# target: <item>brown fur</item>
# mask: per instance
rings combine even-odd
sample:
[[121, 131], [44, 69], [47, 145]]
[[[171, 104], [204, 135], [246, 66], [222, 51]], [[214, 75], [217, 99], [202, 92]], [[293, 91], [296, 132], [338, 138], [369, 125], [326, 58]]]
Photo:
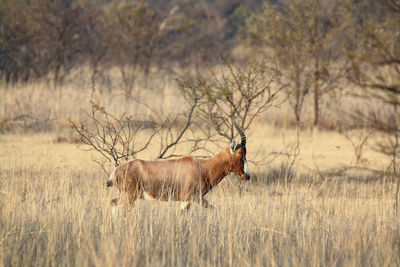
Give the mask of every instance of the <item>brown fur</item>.
[[[250, 179], [244, 171], [244, 162], [246, 158], [246, 151], [245, 147], [240, 147], [232, 154], [229, 147], [222, 151], [210, 159], [202, 160], [192, 156], [186, 156], [176, 159], [167, 159], [147, 160], [135, 159], [119, 166], [114, 171], [114, 179], [118, 188], [127, 198], [130, 204], [133, 204], [138, 198], [142, 197], [144, 190], [150, 197], [161, 200], [173, 200], [190, 202], [195, 201], [200, 201], [204, 206], [208, 206], [207, 202], [202, 197], [222, 180], [227, 175], [231, 172], [236, 173], [244, 179]], [[110, 184], [113, 184], [111, 179]]]

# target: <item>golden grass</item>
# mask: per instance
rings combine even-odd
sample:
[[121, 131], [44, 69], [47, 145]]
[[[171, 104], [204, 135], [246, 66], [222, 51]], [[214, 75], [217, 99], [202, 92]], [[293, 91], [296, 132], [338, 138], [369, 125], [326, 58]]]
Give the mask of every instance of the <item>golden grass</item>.
[[[305, 266], [335, 265], [340, 266], [398, 266], [400, 262], [400, 221], [394, 208], [395, 196], [395, 184], [391, 178], [383, 175], [368, 176], [360, 172], [347, 172], [334, 176], [325, 175], [327, 171], [355, 165], [355, 160], [351, 145], [345, 138], [336, 132], [304, 130], [300, 132], [300, 152], [293, 170], [294, 180], [286, 184], [280, 172], [286, 157], [280, 156], [266, 165], [250, 166], [254, 177], [248, 184], [231, 174], [206, 196], [215, 209], [207, 210], [196, 205], [187, 213], [182, 213], [177, 202], [147, 202], [140, 200], [127, 211], [120, 210], [117, 217], [112, 216], [109, 202], [116, 191], [105, 187], [106, 176], [92, 160], [97, 158], [96, 153], [79, 150], [75, 144], [55, 142], [62, 133], [68, 133], [65, 129], [68, 118], [81, 119], [80, 109], [87, 105], [90, 92], [69, 87], [53, 91], [43, 86], [31, 86], [0, 91], [0, 119], [12, 120], [25, 113], [40, 117], [48, 117], [57, 122], [50, 132], [44, 133], [17, 131], [0, 135], [0, 266], [46, 266], [50, 265], [103, 266]], [[248, 132], [248, 160], [256, 160], [268, 155], [270, 160], [282, 152], [289, 152], [296, 138], [295, 130], [271, 127], [260, 118]], [[111, 99], [107, 93], [97, 92], [96, 97], [113, 112], [136, 112], [135, 107], [118, 99], [118, 93]], [[391, 161], [368, 147], [363, 156], [362, 165], [382, 171]], [[155, 144], [138, 157], [151, 158], [159, 151]], [[174, 95], [166, 89], [163, 99], [172, 106]], [[372, 136], [369, 144], [376, 142], [380, 136]], [[147, 96], [153, 98], [156, 91]]]
[[[255, 180], [245, 184], [233, 175], [228, 177], [206, 197], [217, 208], [211, 211], [195, 206], [187, 213], [182, 213], [177, 202], [151, 202], [139, 201], [127, 212], [121, 211], [116, 219], [112, 217], [109, 202], [114, 191], [105, 188], [106, 177], [91, 161], [95, 154], [78, 150], [74, 144], [54, 143], [55, 134], [36, 134], [31, 135], [0, 135], [0, 147], [0, 263], [5, 266], [32, 265], [125, 266], [139, 265], [174, 266], [250, 266], [315, 265], [391, 266], [399, 264], [400, 223], [394, 209], [394, 185], [386, 178], [360, 182], [341, 176], [324, 181], [313, 173], [310, 182], [294, 181], [285, 186], [281, 179], [271, 183], [264, 182], [274, 173], [268, 168], [253, 167], [252, 171], [259, 177]], [[326, 132], [307, 132], [302, 132], [302, 148], [297, 169], [306, 164], [312, 166], [314, 161], [328, 169], [345, 163], [352, 158], [350, 149], [338, 135]], [[282, 147], [293, 139], [293, 135], [287, 131], [284, 143], [281, 131], [258, 125], [257, 131], [249, 139], [249, 155], [259, 147], [259, 134], [265, 134], [261, 153]], [[330, 149], [331, 146], [340, 146], [340, 150]]]

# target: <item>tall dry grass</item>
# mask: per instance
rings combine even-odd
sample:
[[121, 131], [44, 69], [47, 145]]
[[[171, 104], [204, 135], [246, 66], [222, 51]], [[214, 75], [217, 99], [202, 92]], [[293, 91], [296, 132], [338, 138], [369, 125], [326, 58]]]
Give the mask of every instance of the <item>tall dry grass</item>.
[[[400, 223], [394, 205], [396, 185], [392, 178], [384, 175], [366, 175], [360, 172], [343, 172], [339, 175], [327, 175], [331, 171], [355, 164], [351, 144], [337, 132], [303, 130], [300, 134], [300, 150], [289, 184], [284, 181], [285, 154], [296, 139], [295, 131], [290, 129], [265, 125], [269, 119], [277, 121], [291, 112], [288, 107], [272, 110], [248, 130], [248, 160], [281, 155], [266, 165], [252, 166], [253, 179], [246, 184], [233, 175], [227, 177], [206, 197], [216, 209], [208, 210], [195, 205], [188, 213], [182, 213], [177, 202], [147, 202], [140, 200], [127, 211], [121, 209], [116, 217], [112, 216], [109, 201], [116, 192], [105, 188], [106, 175], [91, 160], [98, 157], [93, 153], [77, 149], [76, 144], [55, 142], [68, 125], [67, 118], [82, 119], [80, 109], [85, 108], [90, 98], [90, 90], [77, 85], [54, 90], [43, 85], [30, 85], [0, 90], [0, 121], [9, 126], [0, 136], [0, 266], [136, 266], [294, 266], [299, 265], [318, 266], [325, 265], [348, 266], [398, 266], [400, 262]], [[127, 101], [122, 101], [118, 92], [99, 88], [96, 98], [114, 112], [141, 112]], [[170, 88], [162, 92], [150, 91], [143, 95], [154, 101], [154, 105], [172, 109], [177, 103], [175, 92]], [[391, 160], [381, 156], [371, 149], [366, 149], [363, 156], [368, 167], [383, 170]], [[20, 114], [28, 114], [35, 118], [48, 118], [50, 127], [35, 129], [19, 125]], [[150, 159], [156, 152], [156, 145], [138, 156]], [[380, 136], [372, 136], [370, 143], [376, 142]]]
[[[254, 179], [246, 184], [233, 175], [229, 176], [208, 195], [207, 199], [216, 207], [212, 211], [195, 206], [187, 213], [182, 212], [177, 202], [147, 202], [140, 200], [129, 211], [120, 210], [117, 216], [113, 218], [109, 202], [115, 191], [106, 189], [105, 184], [106, 176], [90, 161], [95, 155], [77, 149], [75, 145], [53, 142], [55, 134], [29, 136], [0, 136], [0, 143], [4, 149], [0, 154], [0, 265], [9, 266], [32, 265], [37, 266], [60, 265], [95, 266], [205, 266], [257, 266], [318, 265], [391, 266], [400, 264], [400, 222], [393, 208], [395, 187], [390, 178], [380, 177], [374, 179], [366, 177], [331, 177], [325, 180], [310, 172], [297, 175], [289, 184], [285, 184], [277, 166], [269, 169], [252, 168]], [[256, 142], [249, 140], [249, 146], [254, 146]], [[279, 136], [271, 131], [271, 138]]]

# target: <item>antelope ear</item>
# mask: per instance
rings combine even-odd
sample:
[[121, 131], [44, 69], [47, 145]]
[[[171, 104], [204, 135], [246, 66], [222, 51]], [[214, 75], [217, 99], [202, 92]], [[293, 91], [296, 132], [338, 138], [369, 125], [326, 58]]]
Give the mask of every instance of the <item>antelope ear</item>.
[[230, 147], [230, 150], [231, 154], [234, 154], [236, 148], [236, 144], [235, 140], [232, 140]]

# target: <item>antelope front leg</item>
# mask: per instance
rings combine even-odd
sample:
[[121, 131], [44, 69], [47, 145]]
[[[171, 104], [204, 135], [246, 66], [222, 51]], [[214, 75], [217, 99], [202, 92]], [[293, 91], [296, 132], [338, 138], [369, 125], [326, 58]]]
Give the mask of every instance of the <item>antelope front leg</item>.
[[214, 209], [214, 205], [213, 207], [206, 199], [202, 198], [200, 201], [200, 203], [199, 203], [202, 207], [207, 208], [211, 210]]

